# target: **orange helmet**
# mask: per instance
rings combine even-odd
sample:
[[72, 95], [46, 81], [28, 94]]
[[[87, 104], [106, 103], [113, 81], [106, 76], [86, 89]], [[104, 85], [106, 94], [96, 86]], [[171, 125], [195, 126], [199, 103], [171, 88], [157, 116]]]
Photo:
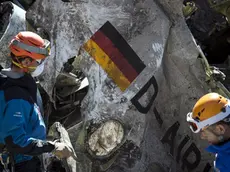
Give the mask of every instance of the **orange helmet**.
[[31, 57], [32, 59], [39, 60], [43, 59], [49, 55], [50, 55], [50, 42], [47, 40], [43, 39], [38, 35], [35, 33], [28, 31], [24, 31], [19, 33], [11, 40], [9, 47], [11, 52], [16, 56], [23, 57]]
[[198, 132], [205, 127], [209, 126], [223, 120], [230, 115], [230, 103], [228, 99], [222, 96], [217, 93], [209, 93], [200, 98], [194, 106], [192, 112], [188, 113], [187, 116], [187, 120], [190, 124], [190, 128], [191, 128], [193, 132], [197, 133]]

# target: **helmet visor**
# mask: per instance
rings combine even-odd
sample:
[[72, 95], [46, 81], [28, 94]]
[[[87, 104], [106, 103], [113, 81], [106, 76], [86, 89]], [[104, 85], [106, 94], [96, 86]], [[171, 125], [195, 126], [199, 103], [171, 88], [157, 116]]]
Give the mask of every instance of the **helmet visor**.
[[194, 133], [200, 132], [199, 131], [199, 130], [196, 124], [197, 123], [189, 122], [190, 128]]

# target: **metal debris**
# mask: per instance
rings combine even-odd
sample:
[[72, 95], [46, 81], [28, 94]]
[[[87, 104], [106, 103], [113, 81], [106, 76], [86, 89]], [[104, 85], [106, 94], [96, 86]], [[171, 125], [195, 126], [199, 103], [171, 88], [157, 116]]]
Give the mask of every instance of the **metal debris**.
[[20, 31], [24, 31], [26, 30], [25, 11], [16, 5], [9, 1], [8, 1], [0, 4], [0, 48], [1, 46], [0, 55], [0, 62], [1, 66], [5, 68], [10, 66], [11, 61], [10, 60], [9, 56], [10, 52], [8, 48], [9, 43], [14, 36]]
[[[52, 141], [57, 141], [66, 143], [72, 150], [75, 156], [76, 156], [76, 154], [71, 143], [68, 133], [64, 127], [58, 122], [55, 122], [50, 128], [48, 134], [48, 139]], [[66, 172], [76, 172], [76, 161], [77, 159], [72, 158], [74, 157], [70, 157], [66, 159], [62, 159], [61, 161], [56, 158], [49, 155], [50, 154], [44, 154], [47, 156], [43, 158], [45, 159], [46, 158], [50, 159], [50, 158], [52, 159], [47, 161], [43, 161], [48, 163], [49, 164], [44, 164], [44, 169], [48, 169], [49, 167], [50, 171], [54, 166], [53, 162], [54, 163], [60, 162], [59, 163], [60, 165], [64, 167]]]

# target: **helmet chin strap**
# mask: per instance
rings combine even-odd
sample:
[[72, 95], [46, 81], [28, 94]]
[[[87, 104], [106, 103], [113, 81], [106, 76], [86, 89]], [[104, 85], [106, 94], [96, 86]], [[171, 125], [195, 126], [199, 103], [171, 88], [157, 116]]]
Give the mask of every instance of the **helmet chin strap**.
[[37, 67], [32, 67], [24, 66], [20, 63], [16, 62], [17, 61], [12, 60], [12, 63], [18, 67], [24, 70], [22, 71], [28, 73], [29, 73], [34, 71], [36, 68]]
[[28, 72], [28, 69], [21, 64], [16, 62], [13, 60], [12, 59], [12, 63], [16, 66], [22, 69], [23, 69], [24, 72]]

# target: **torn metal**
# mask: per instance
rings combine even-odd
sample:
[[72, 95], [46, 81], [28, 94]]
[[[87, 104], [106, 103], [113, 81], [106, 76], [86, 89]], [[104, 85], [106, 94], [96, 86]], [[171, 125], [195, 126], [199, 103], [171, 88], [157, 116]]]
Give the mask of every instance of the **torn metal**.
[[26, 29], [25, 10], [22, 9], [16, 5], [9, 1], [7, 1], [0, 4], [0, 45], [1, 49], [0, 54], [0, 65], [5, 68], [10, 66], [11, 60], [9, 57], [10, 52], [8, 46], [13, 37], [20, 31], [25, 31]]
[[[204, 69], [198, 56], [199, 51], [182, 15], [182, 1], [177, 0], [173, 1], [153, 1], [149, 0], [139, 1], [121, 0], [109, 1], [93, 0], [74, 2], [64, 2], [60, 0], [41, 0], [34, 3], [27, 13], [27, 18], [34, 22], [32, 27], [42, 26], [49, 36], [52, 44], [51, 53], [46, 65], [46, 71], [43, 75], [44, 80], [41, 84], [51, 97], [53, 88], [57, 77], [61, 71], [64, 63], [69, 59], [76, 56], [80, 57], [80, 67], [89, 81], [89, 87], [88, 92], [81, 104], [81, 111], [83, 122], [81, 126], [73, 126], [69, 131], [71, 139], [75, 140], [74, 147], [81, 153], [82, 162], [77, 164], [76, 171], [126, 171], [141, 172], [147, 171], [150, 164], [157, 163], [162, 164], [165, 171], [201, 171], [205, 168], [211, 168], [213, 157], [203, 151], [206, 144], [191, 133], [186, 123], [185, 116], [199, 97], [208, 91]], [[124, 91], [117, 84], [119, 80], [113, 72], [108, 73], [107, 68], [86, 51], [79, 48], [89, 40], [94, 33], [103, 26], [106, 22], [110, 22], [115, 29], [120, 33], [144, 64], [145, 68], [137, 76]], [[99, 125], [105, 120], [111, 118], [122, 122], [129, 132], [125, 135], [126, 143], [105, 161], [100, 161], [85, 153], [86, 140], [83, 136], [88, 134], [86, 129], [92, 125], [90, 121]]]
[[[51, 154], [49, 153], [45, 153], [47, 154], [43, 154], [43, 170], [46, 171], [53, 172], [51, 171], [56, 171], [58, 166], [57, 167], [57, 163], [59, 165], [59, 169], [57, 170], [64, 170], [67, 172], [75, 172], [76, 167], [76, 163], [77, 159], [72, 158], [74, 157], [68, 157], [70, 158], [60, 160], [55, 157]], [[58, 122], [56, 122], [50, 127], [47, 138], [51, 141], [55, 141], [67, 144], [73, 151], [74, 155], [75, 153], [69, 137], [68, 133], [64, 127]], [[55, 166], [56, 164], [56, 168]]]

